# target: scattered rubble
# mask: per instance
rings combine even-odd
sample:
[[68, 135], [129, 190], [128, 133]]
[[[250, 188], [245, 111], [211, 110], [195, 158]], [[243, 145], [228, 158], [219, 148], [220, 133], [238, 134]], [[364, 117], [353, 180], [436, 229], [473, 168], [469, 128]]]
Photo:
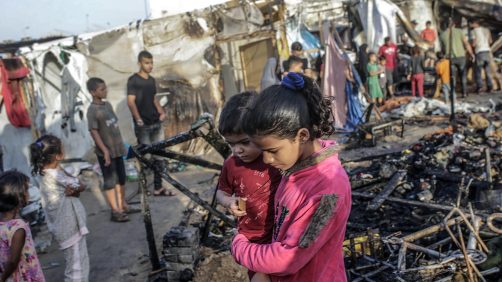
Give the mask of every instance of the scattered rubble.
[[[425, 137], [417, 143], [400, 153], [344, 163], [353, 187], [353, 206], [347, 229], [347, 240], [345, 244], [346, 264], [350, 281], [496, 281], [502, 264], [501, 233], [500, 223], [502, 207], [502, 180], [500, 173], [502, 166], [502, 141], [499, 134], [501, 130], [500, 115], [496, 114], [475, 114], [458, 120], [458, 127], [446, 129]], [[430, 111], [435, 104], [425, 99], [415, 101], [409, 110]]]

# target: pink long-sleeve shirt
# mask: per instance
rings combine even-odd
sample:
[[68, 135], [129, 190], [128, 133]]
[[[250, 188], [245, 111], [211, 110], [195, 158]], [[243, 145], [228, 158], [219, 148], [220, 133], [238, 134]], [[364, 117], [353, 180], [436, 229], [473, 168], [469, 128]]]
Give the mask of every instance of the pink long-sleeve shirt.
[[[339, 160], [337, 154], [332, 152], [323, 157], [316, 163], [284, 177], [278, 188], [275, 198], [275, 224], [272, 244], [258, 244], [249, 242], [246, 237], [240, 234], [235, 237], [232, 246], [232, 253], [238, 263], [253, 271], [270, 274], [272, 281], [346, 281], [342, 247], [348, 218], [351, 207], [351, 190], [348, 177]], [[324, 149], [319, 154], [333, 151], [333, 143], [323, 142]]]

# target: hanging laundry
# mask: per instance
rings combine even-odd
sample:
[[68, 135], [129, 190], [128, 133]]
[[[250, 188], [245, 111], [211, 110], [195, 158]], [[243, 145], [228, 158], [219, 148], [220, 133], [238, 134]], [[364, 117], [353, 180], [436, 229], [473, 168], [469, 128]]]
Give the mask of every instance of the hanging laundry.
[[31, 121], [23, 99], [23, 89], [22, 80], [29, 74], [30, 70], [19, 59], [15, 58], [13, 59], [6, 59], [0, 60], [0, 81], [1, 85], [0, 90], [6, 110], [10, 123], [16, 127], [30, 127]]
[[354, 130], [356, 126], [362, 122], [362, 108], [359, 99], [358, 95], [359, 90], [358, 85], [361, 85], [359, 76], [357, 72], [353, 66], [352, 69], [352, 73], [354, 77], [355, 83], [348, 80], [346, 80], [345, 89], [347, 100], [347, 121], [344, 127], [347, 130]]
[[278, 78], [276, 73], [277, 65], [277, 59], [274, 57], [270, 57], [272, 58], [268, 58], [267, 62], [264, 68], [263, 73], [261, 80], [261, 84], [260, 87], [261, 91], [273, 85], [279, 84], [280, 82]]
[[343, 56], [341, 51], [335, 42], [332, 36], [330, 35], [327, 41], [325, 60], [324, 64], [323, 87], [323, 95], [332, 99], [332, 109], [334, 117], [334, 123], [336, 128], [343, 128], [347, 121], [347, 100], [345, 92], [345, 83], [346, 79], [344, 71], [348, 66], [347, 62]]
[[61, 90], [62, 88], [61, 97], [61, 110], [63, 117], [63, 121], [62, 128], [66, 127], [69, 120], [71, 132], [76, 132], [75, 119], [74, 115], [76, 107], [83, 103], [77, 103], [76, 98], [81, 89], [80, 85], [77, 83], [66, 66], [64, 66], [62, 72], [61, 79], [62, 83]]

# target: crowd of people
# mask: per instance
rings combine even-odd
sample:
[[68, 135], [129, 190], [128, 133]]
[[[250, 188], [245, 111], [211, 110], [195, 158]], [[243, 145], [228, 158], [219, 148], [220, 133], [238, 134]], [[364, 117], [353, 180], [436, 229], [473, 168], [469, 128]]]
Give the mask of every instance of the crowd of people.
[[[303, 55], [303, 47], [298, 41], [292, 44], [292, 56], [283, 63], [280, 76], [273, 79], [260, 93], [246, 92], [235, 95], [226, 102], [220, 116], [218, 130], [232, 150], [233, 155], [224, 162], [219, 181], [217, 196], [219, 203], [238, 219], [238, 233], [233, 239], [231, 251], [237, 262], [247, 268], [250, 280], [255, 282], [282, 279], [289, 281], [346, 281], [342, 245], [351, 208], [351, 191], [349, 179], [339, 160], [334, 142], [320, 139], [333, 133], [331, 102], [324, 98], [316, 82], [317, 74], [322, 72], [322, 60], [311, 69]], [[358, 59], [358, 71], [374, 102], [380, 104], [397, 93], [395, 86], [399, 78], [400, 54], [405, 56], [405, 78], [411, 81], [412, 96], [424, 97], [424, 83], [427, 71], [434, 70], [446, 101], [455, 89], [450, 88], [450, 64], [454, 65], [461, 79], [462, 96], [467, 96], [466, 77], [467, 53], [475, 63], [477, 87], [482, 90], [481, 69], [485, 69], [488, 92], [494, 87], [490, 79], [490, 32], [473, 20], [471, 42], [455, 24], [438, 35], [429, 21], [420, 35], [430, 47], [425, 53], [419, 46], [411, 46], [406, 35], [402, 37], [403, 43], [398, 47], [388, 36], [380, 48], [374, 52], [364, 43], [360, 48]], [[30, 145], [32, 173], [38, 179], [49, 228], [65, 257], [65, 281], [88, 281], [90, 268], [86, 240], [89, 231], [86, 224], [86, 211], [78, 196], [85, 189], [78, 179], [65, 171], [60, 164], [64, 157], [64, 147], [60, 139], [52, 135], [44, 135]], [[27, 203], [29, 177], [17, 171], [7, 171], [0, 176], [0, 281], [45, 281], [34, 246], [29, 226], [19, 218], [19, 211]], [[102, 188], [111, 211], [111, 222], [125, 222], [129, 220], [128, 214], [139, 211], [128, 206], [124, 196], [125, 170], [123, 157], [126, 153], [117, 118], [110, 103], [106, 101], [107, 89], [105, 81], [94, 76], [87, 81], [87, 88], [93, 99], [87, 113], [88, 127], [96, 146], [95, 151], [104, 179]], [[156, 81], [150, 74], [153, 69], [153, 57], [147, 50], [138, 54], [139, 71], [127, 80], [127, 103], [132, 114], [135, 133], [139, 144], [150, 144], [164, 139], [162, 123], [167, 116], [156, 98]], [[160, 168], [154, 175], [154, 196], [173, 196], [173, 192], [164, 187], [159, 172], [166, 167], [163, 159], [153, 159]], [[436, 54], [432, 51], [439, 37], [443, 49]]]
[[[218, 128], [220, 133], [231, 148], [233, 155], [225, 161], [219, 181], [218, 202], [238, 218], [238, 233], [233, 240], [232, 251], [236, 261], [248, 269], [250, 281], [267, 281], [279, 277], [295, 281], [346, 281], [342, 246], [351, 205], [350, 182], [339, 160], [335, 143], [319, 139], [332, 133], [330, 101], [324, 99], [316, 81], [303, 74], [305, 61], [299, 57], [303, 47], [299, 43], [292, 46], [296, 52], [286, 63], [282, 81], [263, 89], [260, 94], [249, 92], [240, 93], [229, 99], [222, 110]], [[78, 178], [66, 172], [60, 163], [64, 158], [64, 144], [54, 135], [44, 135], [30, 145], [32, 173], [38, 180], [48, 227], [65, 256], [65, 281], [88, 281], [90, 269], [86, 238], [89, 233], [86, 222], [86, 210], [78, 196], [85, 188]], [[12, 169], [0, 175], [0, 281], [46, 281], [35, 250], [29, 226], [19, 215], [28, 198], [28, 176]], [[110, 103], [106, 101], [107, 89], [104, 79], [93, 77], [87, 81], [87, 88], [93, 99], [87, 113], [88, 127], [95, 144], [95, 150], [103, 177], [103, 191], [111, 211], [111, 221], [124, 222], [129, 221], [128, 214], [136, 211], [128, 206], [124, 196], [125, 172], [123, 157], [126, 153], [117, 118]], [[127, 100], [134, 122], [134, 128], [139, 144], [149, 144], [163, 139], [162, 122], [166, 115], [156, 98], [156, 86], [154, 78], [150, 74], [153, 68], [153, 55], [143, 50], [138, 56], [139, 71], [131, 76], [127, 83]], [[154, 196], [175, 195], [162, 186], [160, 175], [154, 175]], [[166, 165], [160, 160], [155, 160], [162, 169]]]
[[[401, 82], [410, 82], [412, 96], [424, 97], [424, 85], [428, 82], [433, 90], [437, 89], [442, 92], [445, 101], [449, 101], [450, 94], [455, 95], [455, 86], [451, 90], [450, 83], [450, 62], [454, 68], [454, 78], [459, 77], [453, 80], [454, 84], [459, 79], [462, 97], [467, 97], [467, 71], [468, 65], [473, 65], [477, 93], [490, 92], [495, 88], [492, 80], [493, 74], [490, 65], [492, 55], [490, 49], [492, 41], [490, 30], [481, 26], [478, 20], [473, 20], [469, 22], [470, 37], [459, 27], [459, 22], [454, 22], [449, 26], [443, 26], [442, 31], [438, 33], [432, 26], [431, 20], [425, 23], [426, 28], [419, 33], [427, 46], [420, 47], [411, 43], [406, 33], [401, 36], [401, 43], [398, 47], [388, 36], [384, 40], [384, 44], [375, 52], [368, 50], [368, 44], [361, 45], [358, 54], [358, 70], [363, 83], [367, 83], [370, 95], [374, 103], [383, 104], [386, 99], [393, 97], [396, 91], [396, 85]], [[485, 73], [486, 88], [483, 87], [483, 69]], [[435, 52], [437, 44], [440, 51]], [[417, 22], [413, 20], [412, 24], [416, 26]]]

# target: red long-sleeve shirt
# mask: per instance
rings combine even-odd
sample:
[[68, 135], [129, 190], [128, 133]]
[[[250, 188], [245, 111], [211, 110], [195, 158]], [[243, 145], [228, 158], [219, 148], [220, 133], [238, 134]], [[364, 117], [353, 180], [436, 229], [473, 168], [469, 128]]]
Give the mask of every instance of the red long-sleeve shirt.
[[[351, 189], [347, 175], [340, 163], [336, 154], [331, 154], [316, 164], [293, 173], [282, 180], [276, 193], [275, 202], [275, 219], [274, 234], [272, 243], [262, 245], [249, 242], [245, 236], [239, 234], [234, 239], [232, 246], [232, 253], [238, 263], [253, 271], [270, 274], [272, 281], [346, 281], [342, 248], [347, 222], [351, 207]], [[334, 146], [330, 143], [323, 143], [324, 146]]]

